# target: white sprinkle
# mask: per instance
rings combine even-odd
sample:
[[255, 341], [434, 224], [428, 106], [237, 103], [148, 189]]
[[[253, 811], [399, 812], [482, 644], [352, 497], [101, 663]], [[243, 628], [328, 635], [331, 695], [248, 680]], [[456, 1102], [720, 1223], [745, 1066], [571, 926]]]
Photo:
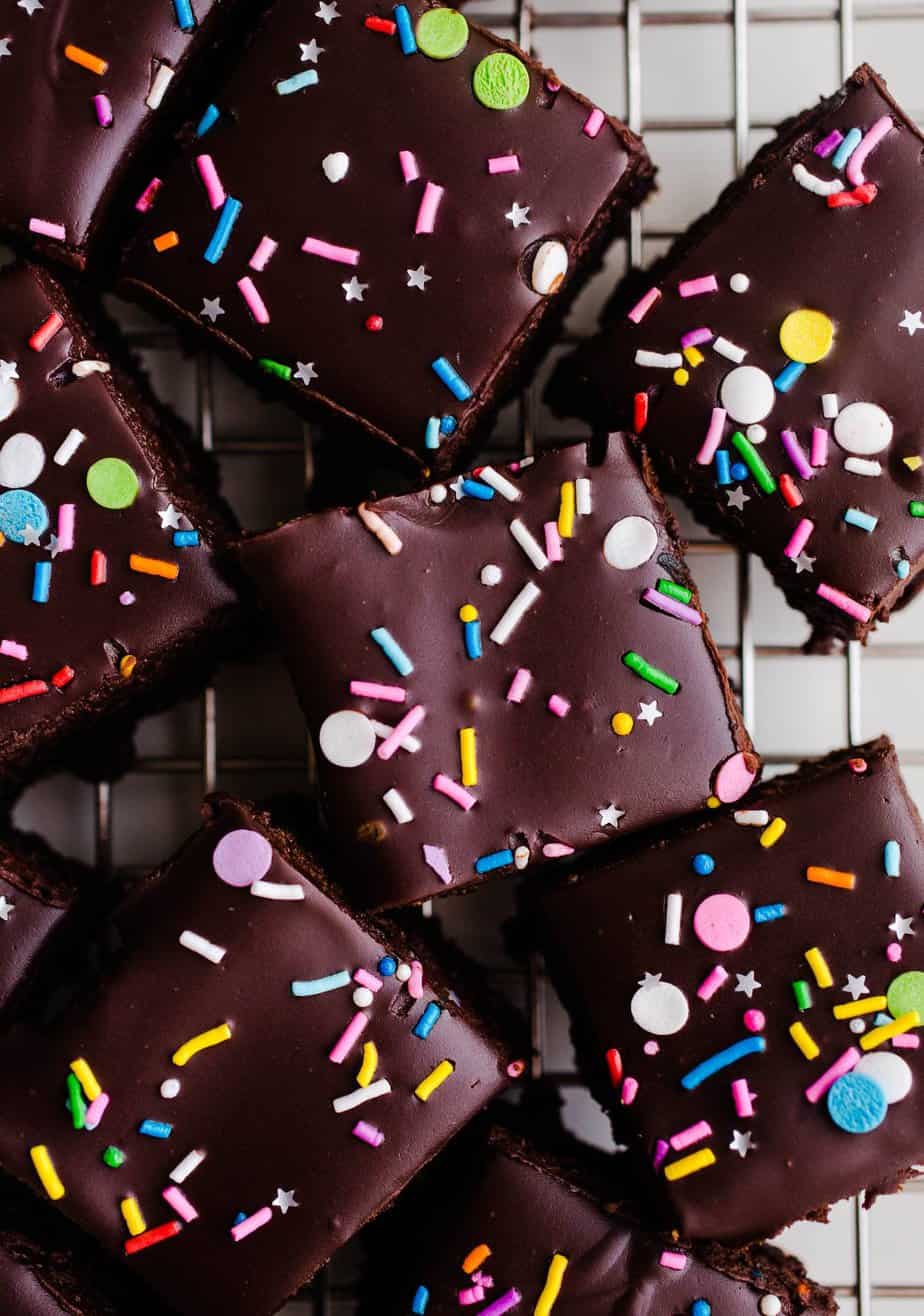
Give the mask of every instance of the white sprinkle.
[[742, 294], [748, 291], [750, 284], [750, 280], [748, 276], [741, 271], [732, 275], [729, 281], [730, 289], [735, 293]]
[[844, 460], [844, 470], [853, 474], [870, 477], [877, 477], [882, 475], [882, 468], [879, 461], [852, 456]]
[[683, 366], [683, 356], [679, 353], [669, 353], [665, 354], [643, 349], [637, 349], [635, 357], [635, 362], [638, 366], [668, 369], [677, 369]]
[[335, 1113], [345, 1113], [352, 1110], [366, 1102], [391, 1093], [391, 1086], [388, 1080], [383, 1078], [371, 1083], [364, 1088], [360, 1088], [342, 1096], [333, 1099], [332, 1103]]
[[54, 454], [54, 462], [60, 466], [65, 466], [86, 439], [86, 435], [76, 428], [71, 429]]
[[401, 794], [397, 789], [391, 788], [382, 797], [384, 803], [389, 809], [399, 824], [407, 823], [413, 820], [414, 815]]
[[821, 397], [823, 416], [828, 419], [832, 419], [836, 418], [839, 412], [839, 408], [838, 395], [833, 393], [825, 393]]
[[202, 1163], [206, 1157], [206, 1152], [199, 1150], [194, 1150], [184, 1157], [178, 1165], [170, 1172], [169, 1177], [175, 1184], [182, 1184]]
[[404, 545], [398, 536], [379, 515], [362, 503], [357, 506], [357, 514], [364, 525], [379, 541], [390, 555], [397, 555]]
[[110, 367], [109, 363], [101, 360], [87, 359], [73, 363], [71, 368], [73, 376], [79, 379], [86, 378], [94, 374], [106, 374], [110, 372]]
[[[370, 719], [371, 725], [376, 736], [381, 739], [386, 739], [393, 731], [395, 727], [379, 721]], [[400, 748], [408, 752], [415, 753], [420, 750], [422, 743], [415, 735], [407, 734], [401, 742]]]
[[541, 590], [532, 582], [527, 582], [515, 597], [490, 633], [490, 639], [498, 645], [502, 645], [506, 643], [519, 623], [540, 596]]
[[528, 865], [530, 857], [530, 852], [528, 846], [524, 845], [519, 845], [514, 852], [514, 862], [515, 868], [519, 871], [524, 870]]
[[664, 938], [666, 945], [680, 945], [681, 921], [683, 902], [683, 894], [674, 892], [668, 895], [666, 906], [665, 931]]
[[522, 495], [518, 487], [490, 466], [484, 466], [479, 469], [478, 478], [502, 495], [507, 500], [513, 502], [519, 501]]
[[250, 888], [250, 893], [254, 896], [272, 900], [285, 901], [300, 901], [304, 899], [304, 887], [295, 883], [278, 883], [262, 881], [255, 881]]
[[721, 355], [737, 364], [743, 362], [747, 354], [745, 350], [723, 337], [719, 336], [712, 341], [712, 349]]
[[366, 1009], [373, 1004], [374, 996], [373, 992], [367, 987], [361, 986], [355, 989], [352, 995], [353, 1003], [360, 1009]]
[[840, 179], [824, 180], [811, 173], [801, 162], [797, 162], [793, 167], [792, 173], [795, 180], [805, 189], [819, 196], [829, 196], [844, 191], [844, 184]]
[[734, 813], [734, 820], [737, 824], [745, 826], [764, 827], [769, 823], [770, 817], [769, 812], [762, 810], [739, 810]]
[[481, 569], [480, 578], [482, 584], [487, 587], [493, 587], [500, 583], [502, 576], [502, 572], [499, 566], [495, 564], [487, 564]]
[[160, 1088], [160, 1095], [167, 1100], [173, 1100], [178, 1096], [181, 1089], [181, 1085], [178, 1079], [171, 1077], [163, 1081]]
[[575, 482], [576, 488], [576, 510], [578, 515], [585, 516], [590, 515], [592, 510], [591, 497], [591, 481], [586, 477], [578, 477]]
[[518, 518], [511, 522], [509, 528], [512, 536], [535, 568], [540, 571], [545, 569], [549, 564], [548, 558], [540, 545], [526, 525]]
[[226, 954], [226, 949], [210, 942], [205, 938], [190, 930], [185, 930], [180, 934], [179, 941], [180, 945], [215, 964], [220, 963]]
[[747, 427], [746, 435], [751, 442], [758, 445], [766, 440], [767, 434], [766, 428], [758, 422]]
[[174, 70], [166, 63], [160, 62], [155, 73], [146, 102], [147, 107], [155, 110], [159, 108], [166, 92], [174, 76]]
[[447, 489], [443, 484], [438, 484], [430, 487], [429, 494], [431, 502], [438, 505], [443, 503], [447, 496]]
[[395, 975], [398, 981], [403, 983], [408, 981], [410, 979], [412, 970], [410, 966], [405, 963], [400, 963], [397, 968]]

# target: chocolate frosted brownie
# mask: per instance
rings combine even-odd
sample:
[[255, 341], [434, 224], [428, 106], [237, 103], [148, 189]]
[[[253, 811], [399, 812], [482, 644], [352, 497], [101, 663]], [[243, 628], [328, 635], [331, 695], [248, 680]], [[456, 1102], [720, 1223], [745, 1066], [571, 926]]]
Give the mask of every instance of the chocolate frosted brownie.
[[685, 565], [670, 515], [658, 495], [645, 462], [619, 435], [594, 456], [581, 444], [502, 470], [489, 466], [415, 494], [306, 517], [243, 543], [240, 557], [276, 619], [287, 661], [318, 750], [322, 802], [351, 897], [366, 908], [404, 904], [578, 851], [705, 804], [709, 796], [734, 800], [751, 784], [758, 768]]
[[762, 557], [788, 598], [821, 631], [861, 639], [911, 592], [924, 558], [924, 466], [919, 435], [921, 310], [917, 306], [922, 273], [919, 232], [924, 213], [923, 138], [866, 65], [835, 95], [782, 127], [741, 178], [651, 272], [642, 297], [636, 287], [603, 330], [562, 364], [549, 394], [556, 410], [585, 417], [601, 427], [630, 426], [642, 432], [656, 466], [707, 526]]
[[350, 421], [412, 456], [412, 466], [447, 470], [466, 448], [534, 349], [551, 338], [581, 280], [596, 264], [621, 217], [652, 186], [653, 170], [640, 140], [516, 48], [466, 20], [459, 12], [422, 3], [305, 6], [302, 0], [275, 0], [228, 76], [201, 91], [201, 114], [181, 144], [153, 159], [153, 174], [163, 184], [141, 203], [148, 210], [123, 265], [123, 289], [199, 327], [253, 376], [276, 381], [289, 401], [324, 419]]
[[92, 994], [78, 993], [62, 1016], [44, 1029], [21, 1024], [0, 1041], [0, 1165], [35, 1188], [184, 1316], [269, 1316], [370, 1217], [387, 1204], [440, 1147], [524, 1066], [460, 1005], [452, 986], [389, 927], [355, 918], [342, 906], [313, 861], [249, 807], [222, 796], [208, 803], [203, 829], [129, 901], [118, 919], [123, 951]]
[[924, 941], [918, 935], [924, 896], [924, 833], [887, 740], [837, 754], [765, 785], [741, 802], [735, 813], [658, 834], [621, 862], [600, 867], [539, 893], [538, 928], [552, 974], [569, 1010], [581, 1062], [619, 1137], [630, 1143], [639, 1173], [666, 1219], [688, 1237], [729, 1240], [767, 1237], [798, 1217], [823, 1214], [830, 1203], [854, 1193], [893, 1191], [924, 1158], [924, 1087], [919, 1030], [924, 1020]]

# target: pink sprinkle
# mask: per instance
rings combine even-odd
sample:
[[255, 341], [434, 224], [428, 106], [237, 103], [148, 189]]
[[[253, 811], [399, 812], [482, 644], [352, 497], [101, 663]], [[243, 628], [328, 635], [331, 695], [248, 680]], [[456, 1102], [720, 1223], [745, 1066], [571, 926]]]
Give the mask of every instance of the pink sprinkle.
[[784, 429], [781, 433], [781, 442], [794, 468], [800, 477], [804, 479], [809, 479], [813, 477], [814, 471], [803, 451], [794, 430]]
[[433, 233], [438, 209], [445, 190], [440, 185], [427, 181], [418, 210], [415, 228], [416, 235]]
[[75, 515], [76, 509], [74, 504], [60, 504], [58, 511], [57, 534], [57, 546], [60, 551], [69, 551], [73, 549], [74, 545]]
[[681, 1151], [711, 1136], [713, 1131], [710, 1124], [706, 1120], [701, 1120], [670, 1137], [670, 1145], [676, 1151]]
[[871, 610], [858, 602], [845, 593], [823, 582], [817, 586], [817, 595], [861, 623], [865, 623], [869, 621], [872, 615]]
[[0, 655], [24, 661], [28, 660], [28, 647], [9, 639], [5, 639], [0, 642]]
[[353, 1046], [367, 1027], [369, 1020], [364, 1012], [360, 1011], [355, 1014], [334, 1046], [329, 1053], [329, 1060], [336, 1064], [341, 1064], [346, 1058]]
[[278, 244], [265, 234], [261, 239], [249, 261], [249, 267], [257, 271], [263, 271], [277, 249]]
[[488, 172], [492, 175], [516, 172], [520, 171], [520, 162], [518, 156], [514, 153], [505, 155], [492, 157], [488, 157]]
[[817, 143], [813, 149], [815, 154], [821, 158], [827, 158], [832, 155], [843, 140], [843, 134], [839, 131], [835, 129]]
[[417, 180], [420, 176], [419, 169], [416, 159], [413, 153], [407, 150], [401, 150], [399, 153], [399, 160], [405, 183], [409, 183]]
[[88, 1131], [94, 1131], [101, 1122], [110, 1102], [110, 1096], [103, 1092], [90, 1103], [86, 1110], [84, 1120], [85, 1126]]
[[473, 1305], [483, 1300], [485, 1295], [485, 1289], [480, 1285], [474, 1285], [472, 1288], [458, 1291], [458, 1301], [460, 1305]]
[[652, 1161], [653, 1167], [655, 1170], [659, 1169], [666, 1159], [670, 1149], [670, 1145], [665, 1139], [658, 1139], [656, 1143]]
[[821, 427], [814, 427], [812, 431], [811, 452], [811, 463], [815, 468], [827, 465], [829, 432]]
[[198, 1219], [198, 1213], [187, 1197], [178, 1187], [172, 1185], [162, 1191], [163, 1198], [179, 1217], [186, 1223], [190, 1223]]
[[521, 703], [532, 681], [532, 674], [528, 669], [520, 668], [516, 673], [507, 692], [506, 698], [508, 702]]
[[424, 859], [427, 864], [445, 885], [451, 884], [453, 879], [445, 850], [441, 847], [425, 843], [422, 846]]
[[732, 1095], [737, 1115], [741, 1118], [751, 1118], [754, 1114], [754, 1107], [753, 1103], [755, 1094], [751, 1092], [745, 1079], [740, 1078], [732, 1081], [731, 1086]]
[[662, 1267], [677, 1271], [681, 1271], [685, 1269], [687, 1264], [687, 1258], [685, 1254], [678, 1252], [665, 1249], [660, 1255], [659, 1262]]
[[743, 1020], [746, 1028], [753, 1033], [761, 1032], [764, 1028], [766, 1024], [766, 1018], [763, 1011], [755, 1008], [746, 1010], [743, 1016]]
[[436, 790], [450, 799], [461, 808], [467, 812], [477, 803], [477, 799], [461, 786], [444, 774], [438, 773], [433, 779], [432, 786]]
[[380, 759], [387, 761], [396, 753], [406, 737], [414, 731], [427, 714], [424, 705], [416, 705], [403, 717], [378, 747], [377, 752]]
[[113, 119], [113, 115], [111, 102], [108, 96], [104, 94], [98, 94], [94, 96], [93, 101], [99, 125], [104, 128], [111, 126]]
[[648, 312], [661, 297], [661, 290], [652, 286], [628, 313], [627, 318], [632, 322], [636, 324], [640, 323]]
[[542, 847], [542, 851], [543, 857], [551, 859], [566, 857], [574, 853], [574, 848], [566, 844], [559, 842], [547, 842]]
[[353, 980], [372, 991], [374, 993], [379, 991], [383, 985], [382, 979], [363, 968], [358, 968], [353, 975]]
[[815, 528], [814, 522], [807, 518], [803, 518], [796, 527], [788, 543], [784, 549], [784, 555], [794, 560], [802, 553]]
[[652, 588], [647, 588], [642, 595], [642, 601], [661, 611], [687, 623], [696, 626], [702, 625], [702, 617], [695, 609]]
[[360, 254], [358, 250], [341, 247], [313, 237], [307, 236], [302, 245], [302, 250], [307, 253], [315, 255], [334, 262], [355, 266], [359, 264]]
[[715, 275], [710, 275], [682, 281], [678, 284], [679, 295], [683, 298], [687, 298], [717, 291], [718, 283]]
[[689, 331], [683, 335], [680, 340], [682, 348], [693, 347], [711, 341], [714, 336], [711, 330], [707, 327], [700, 327]]
[[856, 187], [864, 183], [863, 165], [872, 152], [892, 129], [894, 125], [890, 116], [886, 115], [876, 121], [853, 152], [850, 157], [846, 167], [846, 175], [850, 183]]
[[583, 126], [583, 133], [590, 138], [596, 138], [605, 121], [605, 114], [598, 108], [594, 108], [589, 115]]
[[623, 1081], [621, 1095], [621, 1104], [627, 1106], [633, 1103], [637, 1095], [639, 1087], [638, 1081], [634, 1077], [626, 1076]]
[[38, 218], [30, 218], [29, 225], [30, 231], [38, 235], [62, 241], [66, 239], [66, 231], [64, 226]]
[[660, 1045], [655, 1039], [648, 1039], [643, 1046], [643, 1051], [646, 1056], [654, 1056], [660, 1053]]
[[375, 1126], [365, 1121], [359, 1120], [352, 1130], [353, 1135], [372, 1147], [380, 1147], [385, 1140], [385, 1134]]
[[351, 680], [350, 685], [350, 691], [353, 695], [397, 703], [403, 703], [406, 699], [406, 691], [402, 687], [371, 682]]
[[920, 1045], [920, 1037], [915, 1034], [903, 1034], [895, 1036], [891, 1040], [892, 1046], [899, 1049], [918, 1049]]
[[902, 960], [902, 946], [897, 942], [892, 942], [887, 946], [886, 951], [887, 957], [891, 963], [896, 963]]
[[721, 408], [713, 408], [708, 428], [701, 447], [696, 458], [697, 463], [703, 466], [707, 466], [711, 464], [722, 440], [727, 412]]
[[125, 591], [120, 594], [119, 599], [120, 604], [124, 606], [130, 606], [135, 603], [136, 599], [134, 594], [130, 591]]
[[851, 1047], [805, 1090], [805, 1095], [810, 1103], [815, 1104], [824, 1096], [835, 1081], [853, 1069], [860, 1059], [860, 1053], [855, 1047]]
[[424, 983], [422, 966], [420, 962], [416, 960], [410, 960], [411, 974], [407, 981], [406, 985], [408, 993], [413, 1000], [418, 1000], [423, 996]]
[[271, 1207], [265, 1206], [248, 1218], [231, 1228], [231, 1234], [233, 1241], [238, 1242], [242, 1240], [271, 1221], [273, 1213]]
[[557, 717], [562, 718], [566, 716], [570, 710], [570, 702], [562, 696], [556, 693], [549, 697], [547, 708]]
[[553, 521], [544, 523], [545, 550], [549, 562], [559, 562], [563, 560], [561, 539], [558, 530], [557, 523]]
[[162, 179], [154, 177], [141, 194], [135, 204], [135, 209], [142, 213], [148, 212], [152, 207], [159, 191], [162, 186]]
[[244, 276], [236, 283], [255, 320], [262, 325], [270, 322], [270, 315], [263, 299], [253, 282], [250, 276]]
[[702, 982], [697, 990], [697, 996], [702, 1000], [707, 1001], [711, 999], [719, 988], [726, 982], [729, 976], [727, 971], [721, 965], [716, 965]]
[[224, 205], [226, 198], [226, 192], [221, 182], [215, 165], [211, 155], [203, 154], [196, 157], [196, 165], [207, 194], [210, 206], [215, 211]]

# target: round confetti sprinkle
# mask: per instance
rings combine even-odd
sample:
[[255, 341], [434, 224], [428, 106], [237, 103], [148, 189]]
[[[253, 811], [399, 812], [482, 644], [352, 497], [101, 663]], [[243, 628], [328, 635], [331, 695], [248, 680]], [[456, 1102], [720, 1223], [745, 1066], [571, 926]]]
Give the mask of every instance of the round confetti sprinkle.
[[834, 326], [830, 318], [820, 311], [809, 309], [799, 309], [786, 316], [780, 328], [779, 337], [783, 350], [790, 359], [803, 364], [813, 364], [827, 355], [833, 342]]
[[619, 736], [627, 736], [632, 732], [634, 725], [634, 719], [630, 714], [624, 711], [619, 711], [612, 717], [611, 722], [612, 729], [615, 734]]
[[685, 367], [681, 367], [673, 372], [673, 380], [676, 385], [683, 387], [689, 382], [689, 372]]
[[497, 51], [483, 58], [476, 67], [473, 76], [473, 90], [478, 101], [488, 109], [499, 110], [514, 110], [526, 100], [530, 87], [529, 72], [520, 59], [507, 51]]
[[917, 1011], [924, 1020], [924, 971], [909, 971], [899, 975], [892, 981], [887, 990], [887, 1001], [889, 1012], [896, 1018], [911, 1011]]
[[827, 1098], [828, 1111], [834, 1123], [845, 1132], [859, 1134], [871, 1132], [881, 1124], [887, 1111], [887, 1100], [882, 1087], [869, 1076], [854, 1071], [839, 1077], [829, 1090]]
[[752, 424], [747, 427], [746, 436], [752, 443], [758, 446], [766, 440], [767, 436], [767, 430], [762, 424]]
[[759, 1305], [759, 1309], [761, 1316], [780, 1316], [782, 1309], [782, 1304], [780, 1298], [773, 1294], [766, 1294], [761, 1299]]
[[692, 865], [694, 872], [701, 876], [707, 876], [712, 874], [715, 869], [715, 861], [713, 856], [704, 852], [695, 855], [692, 861]]
[[893, 436], [893, 424], [887, 413], [876, 404], [867, 402], [855, 402], [847, 405], [839, 413], [834, 422], [833, 431], [835, 439], [841, 448], [855, 455], [868, 455], [877, 453], [887, 448]]
[[672, 1035], [684, 1028], [689, 1016], [689, 1006], [684, 992], [674, 984], [658, 981], [640, 987], [633, 995], [630, 1005], [631, 1014], [637, 1025], [645, 1031], [660, 1036]]
[[2, 379], [0, 383], [0, 421], [6, 420], [17, 407], [19, 399], [19, 389], [14, 379]]
[[493, 587], [500, 583], [502, 576], [501, 568], [495, 564], [486, 564], [482, 569], [480, 575], [481, 582], [484, 586]]
[[877, 1051], [863, 1056], [855, 1067], [853, 1073], [864, 1075], [875, 1082], [881, 1089], [888, 1104], [895, 1104], [903, 1100], [911, 1090], [913, 1079], [911, 1068], [905, 1060], [893, 1052]]
[[384, 320], [382, 316], [377, 314], [368, 316], [365, 322], [365, 327], [367, 331], [376, 333], [381, 331], [384, 326]]
[[861, 1018], [856, 1018], [851, 1020], [849, 1025], [851, 1032], [858, 1035], [864, 1033], [866, 1030], [866, 1022]]
[[468, 23], [464, 16], [455, 9], [447, 8], [436, 8], [422, 14], [416, 25], [415, 34], [418, 47], [429, 58], [437, 60], [448, 60], [456, 57], [464, 51], [468, 43], [469, 35]]
[[740, 483], [744, 481], [748, 478], [749, 472], [747, 467], [744, 463], [736, 462], [730, 466], [730, 473], [733, 480]]
[[163, 1081], [160, 1088], [160, 1095], [167, 1100], [173, 1100], [178, 1096], [181, 1089], [180, 1081], [173, 1076]]
[[112, 510], [120, 510], [133, 505], [139, 491], [139, 481], [134, 469], [121, 459], [109, 457], [100, 459], [92, 464], [87, 472], [86, 481], [88, 491], [94, 502], [103, 507]]
[[753, 755], [743, 751], [731, 756], [720, 765], [715, 777], [715, 794], [722, 803], [735, 802], [745, 794], [756, 778], [758, 765]]
[[690, 1308], [690, 1316], [711, 1316], [712, 1310], [711, 1304], [706, 1299], [697, 1299], [692, 1304]]
[[557, 292], [563, 281], [568, 268], [568, 250], [560, 241], [550, 240], [540, 244], [533, 261], [530, 276], [530, 282], [534, 291], [541, 295], [548, 295]]
[[114, 1146], [108, 1146], [102, 1154], [102, 1160], [108, 1167], [116, 1169], [121, 1167], [125, 1162], [126, 1158], [125, 1153], [120, 1149]]
[[748, 276], [742, 272], [737, 272], [731, 276], [729, 283], [730, 289], [737, 294], [742, 294], [748, 291], [750, 284], [750, 280]]
[[26, 530], [28, 526], [40, 536], [48, 529], [49, 520], [46, 506], [36, 495], [28, 491], [16, 489], [3, 493], [0, 497], [0, 531], [5, 538], [17, 543], [24, 543]]
[[384, 977], [390, 977], [395, 975], [397, 967], [397, 962], [392, 956], [385, 956], [378, 962], [377, 969], [380, 975]]
[[322, 161], [322, 169], [329, 182], [336, 183], [343, 180], [349, 169], [350, 161], [349, 157], [344, 151], [329, 153]]
[[732, 370], [723, 380], [720, 389], [721, 404], [733, 421], [747, 425], [761, 421], [769, 415], [774, 405], [775, 393], [771, 377], [760, 368], [748, 365], [741, 365]]
[[374, 997], [373, 992], [368, 987], [360, 986], [354, 990], [352, 999], [354, 1004], [360, 1009], [365, 1009], [372, 1005]]
[[660, 1053], [660, 1046], [658, 1042], [652, 1039], [650, 1039], [643, 1044], [643, 1051], [646, 1056], [652, 1057]]
[[328, 761], [339, 767], [352, 768], [363, 764], [372, 756], [376, 741], [375, 732], [369, 719], [363, 714], [354, 710], [342, 710], [329, 715], [322, 723], [319, 734], [319, 745], [322, 753]]
[[508, 1077], [512, 1079], [517, 1079], [521, 1077], [525, 1071], [526, 1067], [525, 1061], [521, 1060], [516, 1060], [508, 1064], [506, 1071]]
[[441, 484], [431, 486], [429, 493], [431, 502], [438, 505], [443, 503], [447, 497], [447, 490], [445, 486]]
[[638, 516], [627, 516], [614, 523], [609, 530], [603, 542], [603, 555], [609, 565], [620, 570], [628, 570], [636, 568], [648, 561], [657, 549], [658, 541], [657, 529], [648, 519]]
[[749, 1032], [756, 1033], [762, 1032], [766, 1025], [766, 1017], [763, 1011], [756, 1009], [749, 1009], [744, 1012], [743, 1021], [746, 1028]]
[[897, 963], [901, 961], [903, 954], [901, 945], [897, 942], [891, 942], [886, 949], [886, 953], [888, 960], [892, 963]]
[[711, 809], [715, 809], [719, 808], [722, 802], [719, 798], [714, 795], [707, 796], [705, 803], [707, 808]]
[[248, 887], [265, 876], [271, 866], [273, 854], [272, 848], [266, 838], [252, 829], [240, 828], [226, 833], [215, 846], [212, 859], [214, 870], [222, 881], [233, 887]]
[[0, 484], [11, 489], [25, 488], [33, 483], [41, 473], [45, 463], [45, 453], [42, 443], [34, 436], [27, 433], [18, 433], [9, 437], [0, 448]]
[[721, 952], [737, 949], [747, 940], [751, 926], [750, 911], [742, 900], [727, 893], [718, 893], [703, 900], [696, 909], [693, 920], [693, 929], [699, 940], [710, 949]]
[[399, 982], [406, 982], [410, 979], [412, 971], [410, 965], [401, 962], [397, 967], [395, 975]]

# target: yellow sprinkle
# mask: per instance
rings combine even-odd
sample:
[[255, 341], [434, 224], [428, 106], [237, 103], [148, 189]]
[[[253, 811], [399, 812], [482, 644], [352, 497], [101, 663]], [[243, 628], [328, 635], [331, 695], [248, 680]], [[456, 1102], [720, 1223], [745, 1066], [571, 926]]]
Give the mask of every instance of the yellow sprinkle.
[[0, 547], [1, 547], [5, 544], [6, 540], [5, 536], [0, 531]]
[[428, 1101], [430, 1097], [451, 1075], [454, 1071], [454, 1063], [448, 1060], [444, 1060], [432, 1070], [430, 1074], [419, 1083], [415, 1090], [415, 1096], [423, 1102]]
[[357, 1076], [357, 1085], [361, 1088], [367, 1087], [371, 1082], [376, 1072], [378, 1061], [378, 1054], [376, 1044], [368, 1040], [363, 1047], [363, 1057], [360, 1069]]
[[682, 367], [674, 371], [673, 378], [676, 385], [683, 387], [689, 382], [689, 371]]
[[491, 1248], [485, 1244], [480, 1244], [471, 1250], [462, 1263], [462, 1269], [467, 1274], [471, 1274], [482, 1266], [485, 1261], [492, 1255]]
[[872, 996], [867, 998], [849, 1002], [835, 1006], [833, 1010], [834, 1017], [840, 1020], [853, 1018], [880, 1011], [884, 1011], [887, 1007], [887, 998], [883, 996]]
[[30, 1156], [39, 1179], [48, 1197], [55, 1202], [65, 1195], [65, 1189], [55, 1169], [46, 1146], [38, 1145], [30, 1148]]
[[472, 726], [459, 729], [459, 745], [461, 768], [461, 778], [463, 786], [476, 786], [478, 781], [475, 730]]
[[190, 1039], [179, 1048], [173, 1055], [172, 1059], [174, 1064], [180, 1067], [184, 1066], [197, 1054], [203, 1050], [210, 1048], [231, 1039], [232, 1033], [229, 1024], [225, 1023], [212, 1029], [206, 1031]]
[[634, 727], [634, 720], [632, 716], [626, 712], [620, 711], [615, 714], [611, 720], [611, 726], [614, 733], [620, 736], [626, 736], [630, 734]]
[[119, 671], [121, 676], [127, 679], [132, 676], [137, 665], [137, 657], [132, 654], [125, 654], [121, 659], [119, 665]]
[[790, 1027], [789, 1031], [793, 1040], [805, 1058], [813, 1061], [820, 1053], [820, 1049], [805, 1027], [801, 1022], [795, 1022]]
[[704, 361], [704, 357], [697, 347], [692, 346], [683, 349], [683, 355], [691, 367], [696, 368]]
[[145, 1232], [147, 1227], [137, 1199], [133, 1195], [121, 1200], [120, 1209], [130, 1235], [134, 1237]]
[[159, 254], [178, 245], [180, 241], [178, 233], [174, 230], [170, 230], [159, 235], [152, 240], [155, 249]]
[[914, 472], [921, 468], [924, 459], [919, 455], [913, 455], [903, 458], [903, 462], [910, 471]]
[[871, 1050], [894, 1037], [920, 1026], [921, 1020], [918, 1011], [912, 1010], [898, 1017], [890, 1023], [872, 1030], [861, 1037], [860, 1042], [861, 1048], [865, 1051]]
[[79, 47], [72, 44], [66, 44], [64, 51], [65, 57], [70, 61], [100, 76], [104, 76], [108, 70], [108, 62]]
[[664, 1170], [665, 1178], [672, 1182], [686, 1177], [715, 1164], [716, 1158], [711, 1148], [704, 1148], [665, 1166]]
[[70, 1068], [80, 1083], [85, 1096], [89, 1102], [95, 1101], [102, 1093], [102, 1089], [86, 1059], [78, 1058], [71, 1062]]
[[459, 615], [460, 620], [465, 623], [477, 620], [479, 616], [478, 610], [471, 604], [465, 604], [460, 608]]
[[769, 848], [775, 845], [785, 832], [787, 825], [786, 821], [780, 817], [775, 817], [771, 821], [763, 830], [760, 836], [760, 843], [762, 847]]
[[805, 958], [815, 977], [816, 982], [819, 988], [826, 989], [833, 986], [833, 978], [822, 952], [816, 947], [805, 952]]
[[549, 1316], [561, 1290], [562, 1280], [569, 1260], [562, 1254], [555, 1252], [550, 1262], [544, 1286], [534, 1308], [534, 1316]]
[[706, 807], [710, 809], [716, 809], [720, 807], [721, 803], [718, 797], [711, 795], [706, 800]]
[[130, 569], [138, 573], [161, 577], [165, 579], [174, 580], [179, 576], [179, 565], [160, 559], [152, 558], [136, 554], [130, 554], [129, 561]]
[[558, 531], [561, 538], [573, 538], [573, 533], [575, 510], [575, 488], [574, 483], [569, 481], [562, 484], [560, 494], [560, 507], [558, 519]]
[[835, 870], [826, 867], [808, 866], [806, 876], [809, 882], [850, 890], [854, 889], [856, 879], [853, 873]]

